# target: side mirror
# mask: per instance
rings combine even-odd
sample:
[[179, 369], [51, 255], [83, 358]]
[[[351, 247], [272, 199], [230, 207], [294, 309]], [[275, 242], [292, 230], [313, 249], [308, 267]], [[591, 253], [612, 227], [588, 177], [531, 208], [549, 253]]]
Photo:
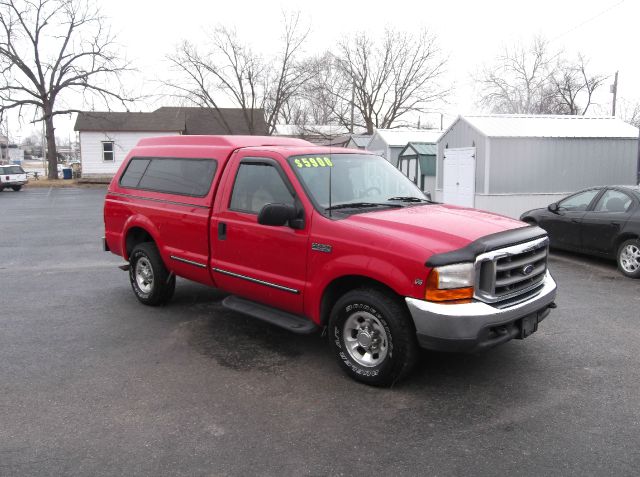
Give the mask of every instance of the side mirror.
[[432, 201], [432, 196], [430, 192], [424, 192], [424, 194], [429, 201]]
[[555, 213], [559, 210], [559, 206], [558, 203], [553, 203], [549, 205], [548, 208], [549, 211]]
[[263, 225], [274, 226], [283, 226], [297, 218], [297, 213], [295, 207], [291, 205], [280, 203], [270, 203], [263, 206], [258, 215], [258, 223]]

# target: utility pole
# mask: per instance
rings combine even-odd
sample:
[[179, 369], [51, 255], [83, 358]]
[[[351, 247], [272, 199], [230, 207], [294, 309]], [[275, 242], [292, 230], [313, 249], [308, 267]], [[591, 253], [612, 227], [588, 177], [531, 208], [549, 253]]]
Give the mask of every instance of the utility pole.
[[612, 116], [614, 116], [615, 118], [616, 110], [617, 86], [618, 86], [618, 71], [616, 71], [613, 85], [611, 85], [610, 90], [610, 91], [613, 95], [612, 108]]

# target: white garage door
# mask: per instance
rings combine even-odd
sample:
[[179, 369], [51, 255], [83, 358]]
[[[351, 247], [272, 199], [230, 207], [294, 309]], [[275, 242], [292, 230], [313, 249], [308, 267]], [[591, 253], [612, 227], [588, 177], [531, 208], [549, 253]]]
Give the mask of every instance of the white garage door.
[[443, 203], [469, 207], [474, 207], [475, 183], [475, 148], [454, 148], [452, 149], [445, 149], [443, 165]]

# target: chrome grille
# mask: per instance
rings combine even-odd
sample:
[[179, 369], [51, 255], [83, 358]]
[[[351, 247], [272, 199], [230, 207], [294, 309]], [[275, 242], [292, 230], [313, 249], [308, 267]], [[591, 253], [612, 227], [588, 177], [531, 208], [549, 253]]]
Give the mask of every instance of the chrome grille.
[[535, 289], [541, 286], [547, 270], [548, 240], [547, 237], [489, 252], [476, 257], [476, 297], [483, 301], [492, 303], [504, 301], [517, 302], [520, 295], [530, 296]]

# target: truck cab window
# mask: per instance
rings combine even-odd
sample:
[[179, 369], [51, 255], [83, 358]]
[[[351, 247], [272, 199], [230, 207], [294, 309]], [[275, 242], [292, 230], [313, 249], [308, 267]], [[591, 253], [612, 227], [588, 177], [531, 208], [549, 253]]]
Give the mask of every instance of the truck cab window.
[[287, 188], [282, 178], [274, 166], [262, 163], [242, 163], [239, 168], [236, 177], [229, 207], [230, 209], [249, 213], [258, 214], [264, 205], [271, 203], [283, 203], [293, 205], [295, 200]]

